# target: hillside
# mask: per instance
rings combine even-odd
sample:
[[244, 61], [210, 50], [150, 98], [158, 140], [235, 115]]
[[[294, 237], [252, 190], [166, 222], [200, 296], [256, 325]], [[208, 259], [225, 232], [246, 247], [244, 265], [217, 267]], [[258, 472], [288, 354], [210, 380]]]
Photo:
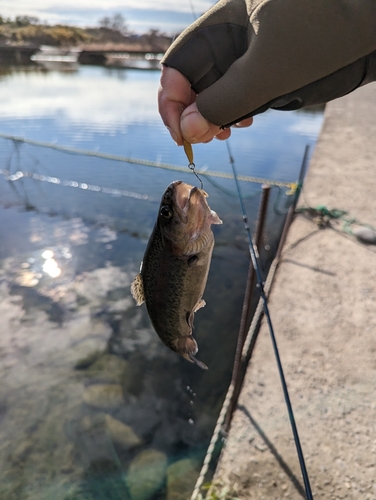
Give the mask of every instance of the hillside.
[[112, 45], [132, 46], [140, 50], [163, 52], [168, 48], [173, 38], [155, 29], [142, 34], [133, 33], [128, 31], [124, 21], [118, 25], [114, 22], [110, 23], [107, 17], [102, 20], [102, 26], [90, 28], [82, 28], [60, 24], [56, 25], [49, 25], [41, 23], [38, 19], [27, 16], [17, 16], [14, 20], [8, 19], [6, 20], [0, 16], [0, 46], [25, 45], [34, 46], [47, 45], [63, 47], [66, 46], [79, 46], [83, 48], [88, 45]]

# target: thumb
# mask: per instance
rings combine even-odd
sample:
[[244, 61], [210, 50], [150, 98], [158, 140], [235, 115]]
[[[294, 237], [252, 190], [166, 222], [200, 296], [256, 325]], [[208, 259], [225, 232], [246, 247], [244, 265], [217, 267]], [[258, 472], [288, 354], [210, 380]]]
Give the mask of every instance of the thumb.
[[207, 121], [198, 110], [195, 102], [187, 107], [183, 112], [180, 119], [180, 128], [183, 138], [190, 143], [203, 143], [211, 141], [213, 137], [220, 133], [221, 128]]

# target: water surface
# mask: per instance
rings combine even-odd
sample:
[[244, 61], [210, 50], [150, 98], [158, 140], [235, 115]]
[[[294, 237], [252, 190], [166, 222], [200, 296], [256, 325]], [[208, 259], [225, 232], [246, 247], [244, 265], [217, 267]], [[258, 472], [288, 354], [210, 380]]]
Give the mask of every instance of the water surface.
[[[155, 219], [161, 194], [169, 183], [177, 178], [192, 183], [197, 182], [190, 172], [182, 173], [56, 150], [0, 137], [0, 321], [2, 334], [0, 340], [0, 464], [0, 497], [9, 500], [54, 499], [58, 500], [123, 498], [164, 499], [173, 488], [182, 491], [184, 479], [193, 487], [230, 379], [249, 258], [233, 181], [215, 178], [204, 181], [211, 205], [225, 223], [214, 228], [216, 243], [205, 297], [207, 306], [196, 314], [194, 331], [200, 347], [199, 358], [210, 367], [205, 373], [168, 350], [154, 332], [143, 307], [137, 308], [128, 290], [138, 268]], [[182, 166], [188, 164], [182, 149], [175, 146], [159, 118], [156, 106], [159, 73], [151, 71], [117, 70], [87, 66], [72, 72], [48, 71], [36, 68], [3, 68], [0, 73], [0, 134], [82, 150], [107, 153]], [[255, 118], [255, 124], [248, 130], [236, 130], [229, 143], [239, 173], [289, 182], [297, 180], [306, 144], [314, 146], [322, 121], [321, 112], [269, 112]], [[283, 222], [287, 188], [273, 188], [263, 248], [263, 257], [270, 260]], [[194, 147], [196, 167], [230, 173], [228, 151], [224, 142], [215, 141]], [[252, 225], [257, 213], [260, 184], [241, 182]], [[139, 491], [144, 483], [149, 485], [148, 491]]]

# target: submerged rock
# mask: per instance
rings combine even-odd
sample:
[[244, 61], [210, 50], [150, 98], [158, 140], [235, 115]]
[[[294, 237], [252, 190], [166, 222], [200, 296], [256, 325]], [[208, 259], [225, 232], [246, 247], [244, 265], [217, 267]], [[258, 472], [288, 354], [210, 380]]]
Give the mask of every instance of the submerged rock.
[[131, 500], [130, 496], [121, 471], [116, 464], [109, 460], [102, 460], [93, 461], [87, 471], [85, 472], [83, 480], [76, 490], [64, 498], [64, 500]]
[[170, 465], [167, 470], [167, 500], [186, 500], [191, 497], [199, 472], [198, 463], [191, 459], [182, 459]]
[[165, 454], [155, 449], [149, 449], [141, 452], [133, 459], [129, 467], [127, 483], [133, 500], [150, 500], [162, 487], [165, 481], [165, 475], [167, 467], [167, 458]]
[[100, 351], [94, 350], [96, 351], [91, 352], [83, 357], [77, 360], [74, 367], [77, 370], [85, 370], [91, 366], [101, 355]]
[[123, 448], [130, 449], [141, 445], [142, 441], [133, 430], [131, 427], [116, 419], [107, 414], [105, 417], [105, 421], [111, 438], [114, 443], [123, 447]]
[[139, 396], [142, 392], [144, 388], [144, 378], [148, 368], [148, 362], [142, 353], [136, 352], [131, 355], [122, 373], [121, 379], [121, 383], [123, 390], [125, 394], [130, 394], [135, 396]]
[[122, 389], [120, 385], [112, 384], [95, 384], [97, 385], [92, 385], [86, 388], [83, 395], [83, 399], [86, 404], [95, 408], [100, 409], [116, 409], [124, 403], [123, 393]]
[[89, 376], [93, 379], [110, 384], [116, 384], [120, 383], [123, 374], [127, 367], [127, 362], [122, 358], [118, 356], [110, 354], [105, 353], [97, 357], [87, 370], [85, 374]]

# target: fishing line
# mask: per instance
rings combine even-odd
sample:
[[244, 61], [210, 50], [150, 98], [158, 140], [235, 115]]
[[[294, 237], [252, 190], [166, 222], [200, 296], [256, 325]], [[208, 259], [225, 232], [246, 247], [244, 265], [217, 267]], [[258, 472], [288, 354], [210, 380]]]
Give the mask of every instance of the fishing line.
[[288, 413], [294, 439], [298, 456], [304, 483], [307, 500], [313, 500], [313, 497], [303, 453], [298, 432], [287, 386], [273, 327], [267, 301], [260, 269], [258, 262], [258, 251], [253, 242], [249, 224], [241, 192], [240, 184], [237, 176], [235, 164], [230, 148], [228, 140], [225, 140], [229, 156], [230, 163], [233, 171], [236, 187], [241, 208], [244, 225], [248, 239], [250, 255], [257, 279], [260, 295], [262, 299], [265, 316], [267, 320], [278, 369]]
[[194, 8], [193, 1], [191, 0], [189, 0], [189, 4], [190, 4], [191, 11], [193, 18], [193, 19], [195, 22], [197, 18]]
[[[203, 189], [203, 182], [197, 173], [195, 169], [195, 164], [193, 161], [193, 154], [192, 145], [187, 141], [183, 138], [183, 142], [184, 150], [188, 159], [189, 163], [188, 162], [188, 167], [194, 174], [198, 180], [199, 180], [201, 189]], [[192, 14], [194, 21], [196, 21], [197, 17], [194, 9], [193, 0], [189, 0], [189, 2]]]

